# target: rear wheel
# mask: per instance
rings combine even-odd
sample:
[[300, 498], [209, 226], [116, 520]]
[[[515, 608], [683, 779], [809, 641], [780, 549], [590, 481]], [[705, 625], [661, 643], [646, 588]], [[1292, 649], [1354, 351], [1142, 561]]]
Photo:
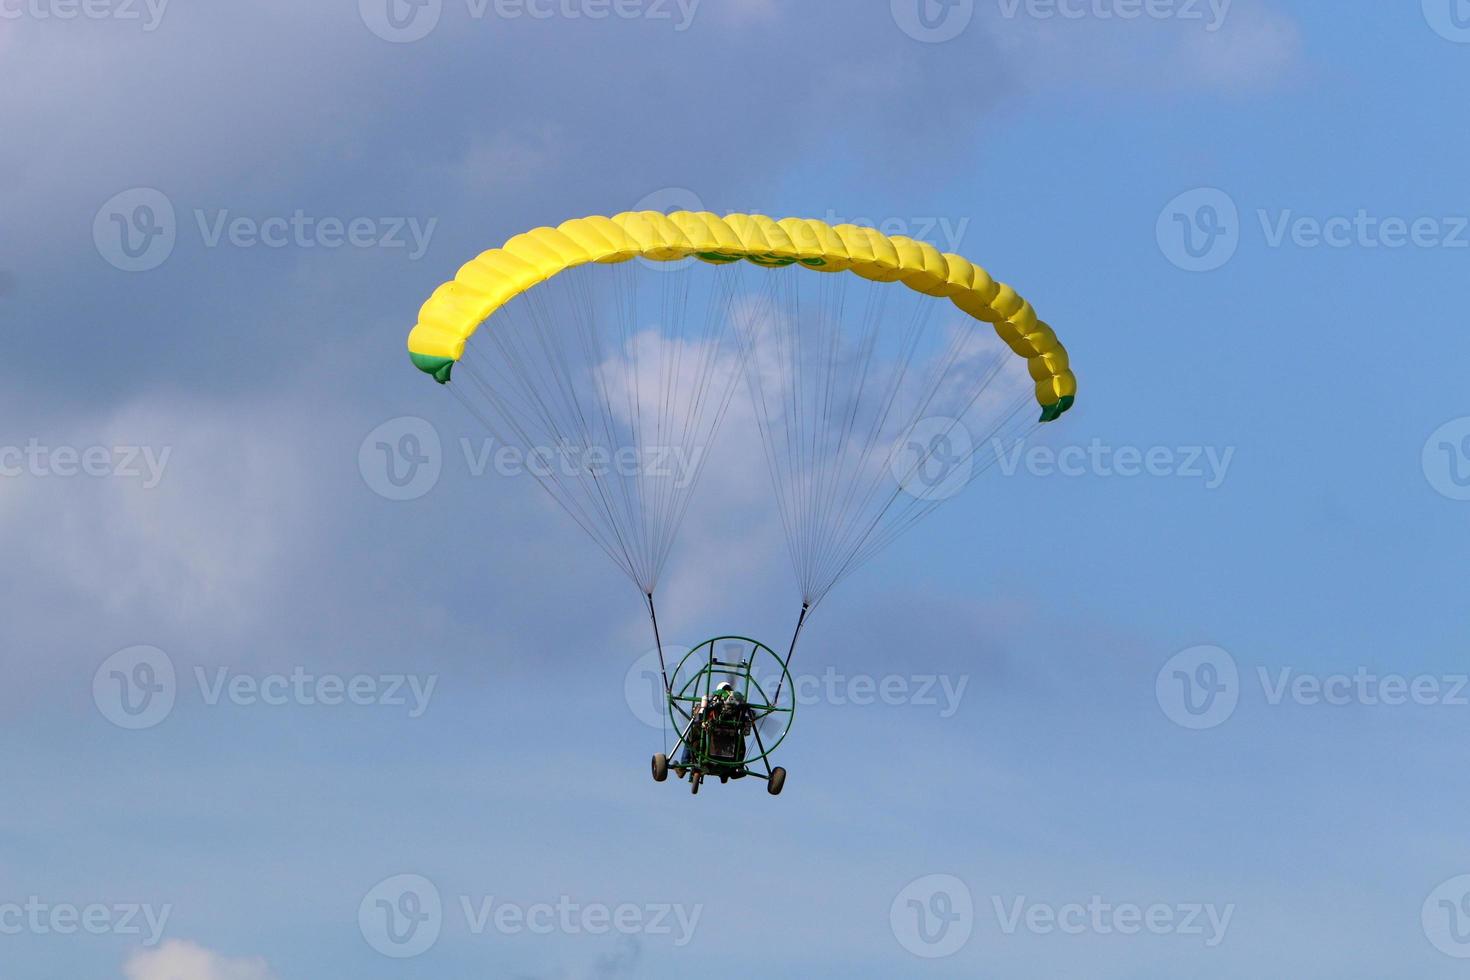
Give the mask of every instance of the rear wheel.
[[768, 792], [772, 795], [779, 795], [783, 788], [786, 775], [786, 770], [781, 767], [776, 767], [772, 769], [768, 782]]
[[652, 773], [653, 779], [657, 782], [662, 782], [666, 780], [669, 769], [667, 755], [660, 753], [652, 756]]

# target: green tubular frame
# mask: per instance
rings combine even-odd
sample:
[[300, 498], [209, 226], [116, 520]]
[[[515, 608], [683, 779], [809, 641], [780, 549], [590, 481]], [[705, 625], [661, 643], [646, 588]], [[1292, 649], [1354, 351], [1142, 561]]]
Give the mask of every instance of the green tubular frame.
[[[667, 695], [670, 719], [676, 731], [684, 731], [694, 708], [702, 698], [712, 695], [715, 674], [742, 681], [739, 692], [756, 715], [756, 726], [752, 729], [759, 753], [747, 755], [740, 765], [746, 767], [766, 760], [786, 738], [794, 721], [795, 691], [786, 661], [767, 646], [749, 637], [729, 635], [706, 640], [695, 646], [681, 659], [670, 677], [675, 684], [692, 657], [703, 652], [703, 662], [696, 661], [698, 669], [675, 690], [671, 688]], [[767, 694], [754, 674], [760, 653], [768, 655], [781, 669], [777, 689], [790, 691], [790, 706], [781, 707], [769, 703]], [[750, 648], [743, 666], [715, 660], [716, 645], [725, 642], [747, 644]], [[774, 714], [788, 715], [779, 735], [770, 745], [765, 745], [759, 734], [759, 722]], [[698, 744], [690, 745], [695, 761], [701, 766], [729, 764], [721, 760], [709, 758]], [[751, 697], [752, 687], [760, 700]]]

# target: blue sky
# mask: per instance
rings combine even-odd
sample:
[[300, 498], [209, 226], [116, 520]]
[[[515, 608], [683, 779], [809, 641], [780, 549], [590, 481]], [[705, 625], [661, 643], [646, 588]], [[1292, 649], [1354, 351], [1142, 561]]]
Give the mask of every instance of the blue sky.
[[[388, 26], [383, 2], [124, 5], [0, 0], [0, 325], [9, 339], [0, 388], [0, 540], [4, 540], [0, 786], [0, 979], [211, 980], [745, 976], [755, 967], [808, 977], [1458, 977], [1470, 942], [1470, 848], [1463, 839], [1466, 611], [1460, 575], [1470, 513], [1467, 143], [1470, 10], [1459, 0], [1417, 3], [837, 2], [443, 4], [397, 8], [416, 41]], [[707, 208], [883, 222], [972, 257], [1030, 297], [1067, 343], [1081, 383], [1076, 409], [1038, 435], [1033, 463], [977, 481], [823, 602], [800, 648], [810, 690], [781, 761], [792, 774], [779, 800], [744, 785], [688, 791], [648, 780], [646, 759], [662, 742], [624, 691], [651, 643], [638, 595], [529, 479], [472, 473], [458, 440], [483, 438], [459, 405], [408, 365], [402, 342], [424, 297], [471, 255], [529, 227], [693, 196]], [[793, 577], [757, 456], [736, 439], [707, 481], [665, 578], [665, 635], [685, 645], [725, 631], [784, 641], [795, 612]], [[443, 442], [439, 479], [415, 500], [386, 500], [359, 453], [372, 432], [420, 418]], [[128, 716], [109, 685], [147, 663], [173, 699]], [[142, 202], [173, 244], [130, 257], [112, 219]], [[1046, 460], [1122, 452], [1157, 453], [1152, 476], [1093, 461], [1061, 473]], [[384, 938], [382, 906], [412, 913], [419, 895], [421, 950]], [[315, 230], [275, 248], [249, 234], [300, 214]], [[325, 704], [295, 677], [357, 685], [361, 703]], [[365, 245], [333, 245], [320, 220], [363, 221]]]

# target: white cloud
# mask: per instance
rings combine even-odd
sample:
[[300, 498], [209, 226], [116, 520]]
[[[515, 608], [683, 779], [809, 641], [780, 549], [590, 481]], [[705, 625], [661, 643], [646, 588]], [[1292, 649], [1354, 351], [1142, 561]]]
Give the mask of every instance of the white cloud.
[[1117, 16], [1045, 17], [1002, 17], [991, 26], [1010, 63], [1020, 68], [1017, 78], [1030, 87], [1083, 85], [1111, 90], [1141, 91], [1168, 94], [1183, 90], [1203, 89], [1231, 93], [1266, 91], [1280, 83], [1297, 62], [1300, 53], [1299, 30], [1293, 18], [1262, 3], [1250, 5], [1238, 1], [1216, 15], [1205, 5], [1195, 8], [1198, 18], [1126, 19]]
[[519, 188], [533, 187], [556, 169], [567, 156], [564, 135], [554, 126], [545, 126], [520, 132], [502, 132], [492, 137], [476, 139], [451, 167], [451, 176], [465, 192], [473, 194], [503, 194]]
[[263, 958], [228, 958], [191, 942], [170, 939], [155, 949], [139, 951], [132, 955], [123, 967], [123, 972], [127, 980], [275, 980], [276, 976]]
[[[298, 424], [285, 411], [155, 399], [131, 403], [96, 419], [80, 419], [12, 442], [5, 450], [10, 505], [0, 516], [0, 523], [32, 572], [114, 614], [133, 609], [175, 624], [246, 619], [291, 556], [306, 522], [306, 478], [313, 464], [293, 434]], [[73, 460], [90, 452], [98, 462], [88, 474]]]
[[1270, 88], [1288, 73], [1300, 54], [1300, 34], [1296, 23], [1283, 14], [1263, 9], [1240, 10], [1220, 31], [1213, 33], [1193, 33], [1186, 36], [1180, 50], [1180, 63], [1202, 82], [1225, 91], [1250, 91]]

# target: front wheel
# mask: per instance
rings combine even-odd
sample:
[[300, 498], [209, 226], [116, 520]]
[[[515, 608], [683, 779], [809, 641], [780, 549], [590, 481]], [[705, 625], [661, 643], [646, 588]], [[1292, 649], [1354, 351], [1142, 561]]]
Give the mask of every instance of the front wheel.
[[776, 767], [772, 769], [768, 782], [768, 792], [772, 795], [779, 795], [783, 789], [786, 776], [786, 770], [781, 767]]
[[657, 782], [662, 782], [666, 780], [669, 768], [667, 756], [663, 752], [652, 756], [652, 773], [653, 779]]
[[697, 794], [699, 791], [700, 785], [702, 781], [702, 774], [698, 773], [693, 773], [690, 778], [691, 790], [691, 794]]

